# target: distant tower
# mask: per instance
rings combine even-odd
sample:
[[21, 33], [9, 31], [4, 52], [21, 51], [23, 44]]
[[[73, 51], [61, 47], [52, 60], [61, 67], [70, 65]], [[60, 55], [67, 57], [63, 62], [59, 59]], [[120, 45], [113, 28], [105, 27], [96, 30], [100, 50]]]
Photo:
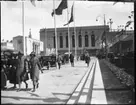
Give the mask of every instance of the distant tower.
[[29, 38], [32, 38], [31, 31], [31, 29], [29, 29]]

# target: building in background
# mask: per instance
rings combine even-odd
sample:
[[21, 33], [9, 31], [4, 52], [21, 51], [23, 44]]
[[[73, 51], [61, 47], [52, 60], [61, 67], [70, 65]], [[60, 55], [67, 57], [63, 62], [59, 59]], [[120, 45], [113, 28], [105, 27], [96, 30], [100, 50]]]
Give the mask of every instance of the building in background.
[[11, 42], [6, 42], [2, 41], [1, 44], [1, 51], [9, 50], [14, 51], [13, 43]]
[[[105, 26], [101, 25], [103, 26], [88, 26], [76, 27], [76, 34], [77, 56], [81, 54], [85, 50], [87, 50], [88, 51], [90, 55], [96, 54], [96, 51], [100, 49], [101, 49], [101, 36], [103, 35], [104, 29], [105, 27], [106, 31], [109, 31], [109, 26]], [[47, 51], [50, 50], [52, 50], [56, 48], [55, 37], [55, 30], [56, 29], [52, 28], [45, 29], [47, 28], [40, 30], [40, 42], [41, 40], [44, 44], [44, 54], [47, 55]], [[67, 27], [65, 28], [57, 28], [57, 41], [58, 53], [63, 53], [68, 52], [68, 34], [68, 29]], [[69, 27], [70, 39], [70, 49], [73, 53], [74, 55], [75, 47], [75, 42], [74, 27]]]
[[[25, 41], [26, 55], [28, 55], [33, 51], [38, 55], [42, 53], [43, 49], [43, 42], [40, 41], [32, 38], [30, 37], [25, 37]], [[23, 44], [24, 46], [23, 36], [15, 36], [17, 37], [13, 37], [13, 45], [15, 49], [16, 50], [21, 52], [25, 51], [24, 50]]]
[[112, 32], [112, 36], [110, 31], [110, 33], [107, 33], [107, 37], [109, 37], [107, 41], [108, 41], [109, 45], [109, 49], [111, 52], [118, 53], [135, 52], [134, 51], [134, 30], [127, 30], [123, 32], [119, 32], [115, 31], [117, 32]]

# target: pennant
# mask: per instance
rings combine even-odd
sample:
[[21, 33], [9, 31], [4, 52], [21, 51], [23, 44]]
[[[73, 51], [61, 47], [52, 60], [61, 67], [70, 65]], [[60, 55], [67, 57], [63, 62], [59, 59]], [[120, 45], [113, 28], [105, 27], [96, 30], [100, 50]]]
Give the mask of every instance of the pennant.
[[52, 17], [54, 14], [58, 15], [62, 15], [63, 8], [64, 9], [68, 8], [67, 7], [67, 0], [62, 0], [60, 4], [56, 10], [55, 8], [55, 14], [53, 9], [53, 12], [51, 13]]
[[128, 25], [131, 25], [132, 21], [128, 21], [126, 24], [125, 28], [130, 26]]
[[[113, 5], [114, 5], [119, 2], [114, 2]], [[124, 2], [123, 2], [124, 4], [126, 3]]]
[[32, 4], [32, 5], [36, 7], [35, 1], [37, 0], [30, 0]]
[[63, 25], [65, 26], [71, 23], [71, 21], [72, 23], [74, 19], [73, 18], [73, 6], [75, 5], [72, 5], [71, 12], [71, 17], [69, 21], [67, 21], [69, 22]]

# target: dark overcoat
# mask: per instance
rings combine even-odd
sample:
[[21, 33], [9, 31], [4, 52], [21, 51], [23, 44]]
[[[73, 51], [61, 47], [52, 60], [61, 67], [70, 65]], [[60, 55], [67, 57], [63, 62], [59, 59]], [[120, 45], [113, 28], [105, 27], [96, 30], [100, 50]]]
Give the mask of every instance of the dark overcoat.
[[34, 57], [30, 59], [30, 63], [31, 67], [30, 73], [32, 81], [36, 81], [39, 80], [39, 70], [41, 70], [41, 66], [38, 58], [36, 57]]
[[16, 72], [17, 76], [19, 76], [23, 73], [24, 69], [24, 63], [25, 57], [23, 56], [20, 58], [18, 58], [17, 63], [17, 74]]
[[72, 62], [74, 61], [74, 57], [73, 54], [70, 54], [70, 58], [69, 56], [70, 62]]

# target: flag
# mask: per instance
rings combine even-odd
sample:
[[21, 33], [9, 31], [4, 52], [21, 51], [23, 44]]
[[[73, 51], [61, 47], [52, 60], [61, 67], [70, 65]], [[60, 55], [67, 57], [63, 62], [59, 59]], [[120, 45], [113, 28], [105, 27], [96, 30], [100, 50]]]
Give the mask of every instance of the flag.
[[64, 9], [68, 8], [67, 7], [67, 0], [62, 0], [60, 4], [56, 10], [55, 8], [55, 14], [53, 9], [53, 12], [51, 13], [52, 17], [54, 14], [58, 15], [62, 15], [63, 8]]
[[71, 21], [72, 23], [74, 19], [73, 18], [73, 6], [75, 5], [72, 5], [71, 12], [71, 17], [67, 24], [64, 24], [64, 26], [65, 26], [71, 23]]
[[132, 21], [128, 21], [126, 24], [125, 28], [130, 26], [128, 25], [131, 25]]
[[32, 4], [32, 5], [36, 6], [35, 1], [37, 0], [30, 0]]
[[[119, 2], [119, 1], [117, 1], [112, 4], [114, 5]], [[124, 4], [126, 3], [124, 2], [123, 2]], [[121, 2], [122, 1], [120, 1], [120, 2]]]

